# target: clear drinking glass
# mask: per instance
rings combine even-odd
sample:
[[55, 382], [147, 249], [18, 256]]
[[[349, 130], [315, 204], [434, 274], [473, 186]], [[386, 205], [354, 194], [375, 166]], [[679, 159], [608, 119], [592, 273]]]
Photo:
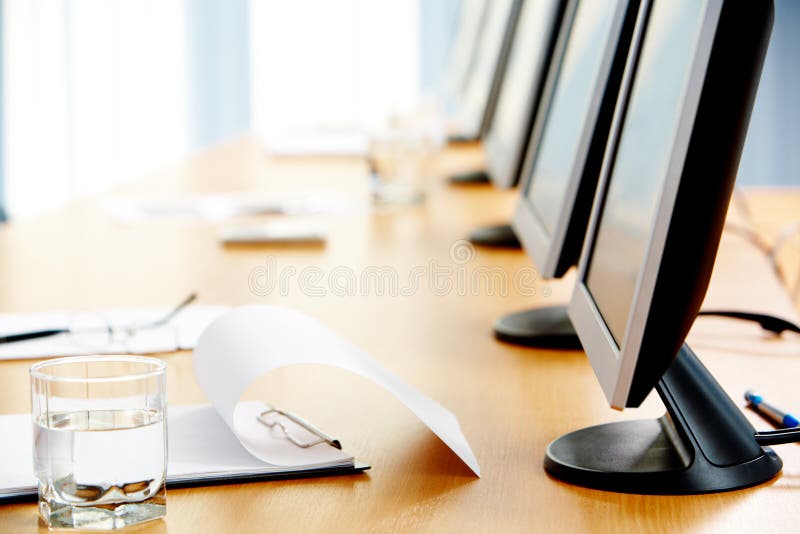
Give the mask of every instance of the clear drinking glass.
[[373, 202], [378, 205], [402, 205], [417, 204], [423, 201], [426, 182], [431, 170], [433, 156], [443, 148], [445, 136], [443, 122], [439, 116], [426, 108], [420, 108], [416, 113], [406, 116], [394, 116], [389, 124], [372, 132], [368, 156], [370, 168], [371, 191]]
[[163, 517], [166, 511], [165, 477], [167, 452], [165, 362], [154, 358], [131, 356], [84, 356], [61, 358], [37, 363], [30, 369], [34, 442], [34, 467], [38, 485], [40, 514], [48, 527], [110, 530]]

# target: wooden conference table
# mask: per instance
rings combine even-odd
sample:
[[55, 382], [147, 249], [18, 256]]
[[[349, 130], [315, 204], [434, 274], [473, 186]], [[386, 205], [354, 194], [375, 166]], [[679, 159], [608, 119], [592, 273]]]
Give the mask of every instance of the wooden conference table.
[[[423, 205], [373, 212], [357, 208], [308, 218], [326, 225], [331, 235], [325, 247], [222, 246], [215, 241], [221, 222], [166, 222], [124, 225], [110, 221], [99, 198], [85, 199], [34, 220], [13, 222], [0, 229], [0, 312], [170, 305], [195, 289], [203, 303], [226, 304], [264, 303], [289, 305], [314, 316], [456, 413], [483, 470], [480, 480], [397, 400], [371, 383], [341, 371], [326, 369], [283, 369], [256, 382], [246, 395], [298, 411], [341, 439], [346, 449], [374, 467], [365, 475], [229, 485], [168, 491], [168, 520], [133, 527], [132, 532], [432, 531], [436, 532], [723, 531], [797, 531], [797, 500], [800, 495], [800, 446], [781, 446], [785, 466], [782, 476], [760, 487], [723, 494], [683, 497], [624, 495], [573, 487], [548, 477], [541, 465], [546, 445], [564, 432], [603, 422], [660, 415], [662, 407], [653, 394], [641, 409], [618, 413], [609, 408], [584, 353], [517, 348], [494, 341], [490, 325], [501, 315], [529, 307], [566, 302], [573, 277], [563, 281], [527, 280], [537, 295], [524, 296], [515, 290], [513, 276], [533, 267], [522, 251], [466, 250], [468, 256], [455, 256], [461, 238], [476, 226], [509, 220], [517, 194], [488, 187], [451, 188], [438, 176], [429, 180], [427, 200]], [[255, 195], [289, 191], [336, 190], [366, 205], [367, 167], [361, 160], [342, 158], [267, 158], [253, 139], [241, 139], [198, 155], [183, 166], [122, 188], [117, 193], [145, 197], [247, 191]], [[693, 347], [737, 402], [746, 387], [762, 387], [778, 405], [798, 406], [797, 373], [800, 363], [797, 339], [766, 341], [777, 350], [742, 351], [752, 339], [765, 342], [758, 328], [708, 319], [707, 337]], [[372, 289], [344, 295], [306, 295], [293, 278], [286, 291], [253, 291], [248, 283], [251, 272], [271, 259], [279, 269], [344, 266], [360, 274], [367, 266], [393, 266], [403, 285], [414, 268], [445, 267], [470, 279], [477, 268], [508, 275], [507, 295], [500, 286], [434, 288], [424, 282], [407, 296]], [[721, 300], [753, 294], [763, 309], [777, 313], [795, 313], [773, 284], [763, 289], [747, 263], [759, 254], [735, 235], [726, 239], [735, 267], [730, 273], [734, 284], [720, 285]], [[32, 360], [0, 362], [0, 414], [29, 412], [28, 370]], [[166, 354], [170, 404], [206, 402], [192, 375], [191, 353]], [[0, 505], [0, 532], [26, 533], [40, 530], [34, 503]], [[761, 192], [752, 208], [773, 225], [777, 217], [797, 217], [800, 195], [786, 203], [787, 192]], [[436, 163], [439, 174], [468, 169], [480, 163], [480, 152], [471, 147], [449, 150]]]

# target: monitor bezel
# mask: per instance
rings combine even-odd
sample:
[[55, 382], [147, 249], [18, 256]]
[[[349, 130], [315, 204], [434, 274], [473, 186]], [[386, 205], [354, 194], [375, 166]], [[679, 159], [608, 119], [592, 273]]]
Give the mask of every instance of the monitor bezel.
[[525, 4], [521, 5], [517, 18], [515, 31], [505, 61], [504, 70], [493, 101], [490, 120], [487, 125], [484, 142], [488, 175], [495, 186], [501, 188], [511, 188], [517, 184], [529, 135], [545, 88], [549, 65], [554, 58], [561, 25], [563, 24], [566, 0], [528, 0], [528, 5], [534, 5], [534, 10], [539, 2], [546, 1], [550, 4], [547, 26], [548, 32], [542, 42], [543, 46], [533, 63], [531, 70], [535, 72], [527, 92], [528, 98], [517, 106], [519, 118], [515, 128], [515, 138], [510, 140], [511, 150], [504, 150], [509, 144], [497, 126], [497, 112], [500, 108], [504, 89], [509, 82], [509, 68], [515, 55], [520, 52], [515, 49], [517, 36], [527, 29], [522, 27]]
[[[589, 290], [587, 278], [602, 213], [642, 48], [646, 39], [646, 23], [637, 36], [636, 50], [629, 59], [624, 88], [616, 112], [579, 267], [578, 277], [568, 311], [602, 388], [612, 408], [639, 406], [675, 357], [699, 309], [707, 288], [738, 164], [767, 43], [772, 17], [771, 3], [738, 4], [725, 0], [708, 0], [682, 101], [680, 117], [673, 134], [673, 144], [664, 182], [634, 293], [621, 343], [617, 344]], [[710, 139], [709, 132], [725, 127], [733, 129], [718, 139]], [[700, 173], [705, 181], [702, 187], [696, 182]], [[738, 112], [725, 107], [736, 104]], [[676, 279], [665, 280], [665, 274]]]
[[[533, 261], [543, 278], [559, 278], [577, 262], [577, 254], [580, 250], [580, 243], [571, 254], [566, 254], [565, 248], [575, 214], [577, 200], [583, 184], [584, 172], [598, 119], [602, 112], [603, 101], [612, 108], [618, 99], [606, 97], [605, 92], [619, 47], [619, 37], [622, 33], [629, 9], [639, 8], [642, 2], [631, 0], [618, 0], [612, 24], [612, 35], [618, 36], [603, 52], [600, 75], [593, 91], [590, 105], [589, 126], [581, 133], [577, 157], [567, 178], [568, 182], [560, 211], [561, 215], [551, 235], [547, 230], [528, 194], [534, 180], [533, 173], [538, 155], [538, 149], [550, 115], [555, 91], [578, 5], [580, 0], [572, 0], [567, 8], [556, 49], [558, 56], [551, 64], [537, 120], [530, 137], [521, 174], [520, 194], [513, 218], [512, 225], [525, 251]], [[594, 186], [587, 194], [587, 205], [579, 208], [588, 211], [594, 194]], [[639, 9], [636, 20], [641, 18], [643, 9]]]

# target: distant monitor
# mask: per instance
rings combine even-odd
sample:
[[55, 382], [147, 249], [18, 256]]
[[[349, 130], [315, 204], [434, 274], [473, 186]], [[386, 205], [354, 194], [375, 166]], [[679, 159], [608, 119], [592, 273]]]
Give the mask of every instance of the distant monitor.
[[564, 49], [561, 59], [552, 66], [550, 77], [551, 90], [542, 105], [541, 129], [532, 133], [525, 167], [522, 173], [522, 191], [513, 222], [514, 228], [525, 250], [533, 260], [542, 276], [549, 278], [560, 277], [572, 266], [577, 264], [590, 214], [603, 156], [639, 6], [639, 0], [585, 0], [570, 3], [561, 45]]
[[604, 160], [601, 179], [568, 312], [608, 400], [614, 408], [638, 407], [655, 386], [669, 413], [658, 420], [628, 421], [591, 427], [563, 436], [549, 445], [544, 465], [553, 476], [581, 485], [617, 491], [644, 493], [696, 493], [729, 490], [765, 482], [779, 472], [782, 464], [742, 414], [684, 342], [706, 292], [734, 182], [772, 24], [772, 1], [716, 0], [645, 0], [635, 34], [635, 52], [630, 56]]
[[464, 84], [464, 88], [459, 97], [452, 127], [453, 133], [463, 138], [478, 139], [483, 135], [493, 108], [495, 98], [503, 73], [519, 10], [522, 0], [489, 0], [487, 4], [482, 27], [475, 52], [474, 63]]
[[488, 0], [462, 0], [455, 32], [448, 53], [443, 88], [446, 106], [454, 105], [458, 98], [465, 89], [475, 63], [480, 36], [484, 27], [485, 17], [488, 6]]
[[484, 142], [488, 174], [494, 184], [500, 187], [512, 187], [516, 185], [525, 149], [535, 114], [538, 107], [564, 9], [565, 0], [526, 0], [522, 5], [494, 110], [489, 122]]

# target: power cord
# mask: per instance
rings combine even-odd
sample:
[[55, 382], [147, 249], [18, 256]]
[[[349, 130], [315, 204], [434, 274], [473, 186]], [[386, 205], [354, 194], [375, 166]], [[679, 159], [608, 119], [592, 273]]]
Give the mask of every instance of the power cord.
[[761, 445], [776, 445], [800, 442], [800, 421], [794, 416], [765, 401], [761, 395], [751, 389], [745, 392], [744, 397], [747, 402], [747, 408], [753, 411], [772, 424], [781, 428], [777, 430], [769, 431], [756, 431], [754, 435], [757, 442]]
[[[777, 257], [782, 248], [788, 243], [793, 236], [800, 234], [800, 221], [796, 221], [784, 227], [779, 233], [773, 245], [769, 243], [761, 234], [752, 229], [752, 210], [744, 192], [738, 186], [734, 191], [733, 198], [748, 225], [726, 222], [724, 229], [728, 232], [742, 237], [763, 254], [768, 260], [774, 272], [785, 285], [788, 291], [792, 293], [787, 276], [780, 267]], [[765, 330], [779, 335], [787, 331], [800, 334], [800, 326], [787, 320], [772, 315], [750, 312], [727, 310], [701, 310], [698, 316], [715, 316], [757, 322]], [[800, 294], [800, 278], [799, 278], [792, 296], [795, 301]]]
[[792, 332], [800, 334], [800, 326], [787, 320], [771, 315], [758, 313], [727, 310], [701, 310], [697, 316], [716, 316], [755, 322], [759, 323], [764, 330], [780, 335], [786, 331]]
[[800, 428], [790, 428], [786, 429], [783, 429], [771, 431], [757, 431], [754, 436], [758, 444], [764, 446], [787, 444], [800, 442]]

